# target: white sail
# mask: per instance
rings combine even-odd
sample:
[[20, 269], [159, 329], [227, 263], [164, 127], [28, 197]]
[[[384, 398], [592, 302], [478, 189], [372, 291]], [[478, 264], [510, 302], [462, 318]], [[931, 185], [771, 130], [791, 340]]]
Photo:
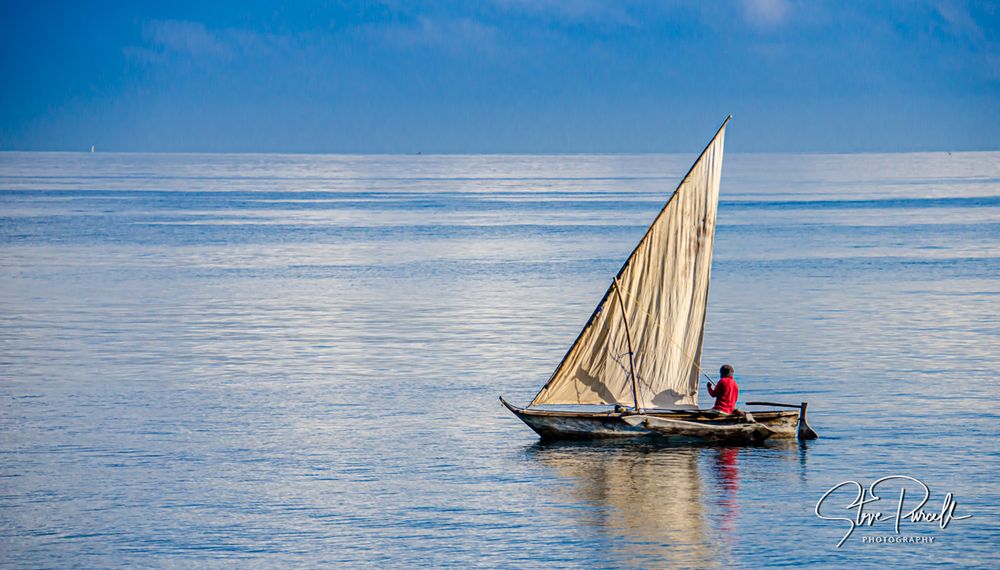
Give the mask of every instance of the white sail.
[[[556, 404], [622, 404], [644, 408], [696, 406], [702, 346], [714, 241], [725, 132], [727, 120], [691, 168], [617, 275], [621, 299], [620, 303], [613, 283], [575, 342], [531, 405]], [[629, 359], [629, 332], [634, 355], [636, 398], [633, 394], [633, 381]]]

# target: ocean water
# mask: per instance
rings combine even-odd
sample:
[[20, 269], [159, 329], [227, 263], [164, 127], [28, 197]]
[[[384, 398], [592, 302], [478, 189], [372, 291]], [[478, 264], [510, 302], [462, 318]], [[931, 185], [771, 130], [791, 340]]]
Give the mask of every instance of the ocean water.
[[[743, 400], [807, 401], [819, 440], [748, 447], [666, 447], [653, 442], [546, 444], [499, 405], [497, 395], [526, 404], [547, 379], [634, 245], [695, 155], [471, 156], [356, 156], [0, 153], [0, 565], [7, 567], [238, 566], [726, 567], [783, 566], [998, 566], [1000, 419], [995, 376], [1000, 366], [1000, 153], [726, 156], [703, 366], [735, 365]], [[931, 489], [926, 511], [940, 512], [947, 492], [958, 502], [950, 525], [881, 522], [857, 531], [838, 548], [849, 523], [816, 516], [817, 501], [835, 485], [899, 475], [917, 478]], [[891, 479], [865, 511], [894, 515], [901, 484]], [[852, 518], [850, 488], [841, 488], [822, 507], [829, 516]], [[899, 536], [930, 540], [922, 543], [864, 542]], [[910, 480], [904, 504], [915, 507], [920, 492]]]

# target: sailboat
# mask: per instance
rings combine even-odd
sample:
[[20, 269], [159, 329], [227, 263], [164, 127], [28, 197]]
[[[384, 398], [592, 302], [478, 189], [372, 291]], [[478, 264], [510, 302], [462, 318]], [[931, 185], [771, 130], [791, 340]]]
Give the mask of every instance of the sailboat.
[[727, 415], [699, 409], [697, 403], [705, 323], [726, 127], [731, 117], [726, 119], [689, 170], [612, 281], [600, 302], [552, 375], [527, 407], [518, 407], [499, 397], [502, 404], [544, 439], [579, 439], [657, 435], [679, 441], [759, 442], [772, 437], [817, 438], [806, 421], [807, 403], [791, 404], [749, 401], [746, 405], [764, 408]]

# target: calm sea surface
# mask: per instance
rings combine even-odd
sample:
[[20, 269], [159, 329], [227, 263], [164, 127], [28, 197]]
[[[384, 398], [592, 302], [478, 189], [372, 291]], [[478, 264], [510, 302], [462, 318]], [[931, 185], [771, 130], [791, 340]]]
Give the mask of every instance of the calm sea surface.
[[[497, 395], [526, 404], [547, 379], [638, 239], [695, 157], [691, 155], [541, 156], [349, 156], [0, 153], [0, 565], [9, 567], [260, 566], [698, 567], [809, 566], [997, 566], [1000, 562], [1000, 431], [996, 371], [1000, 369], [1000, 153], [848, 155], [731, 155], [726, 158], [703, 364], [709, 371], [731, 362], [746, 400], [808, 401], [819, 441], [738, 448], [659, 446], [651, 443], [545, 444], [498, 404]], [[838, 549], [848, 523], [816, 517], [816, 503], [833, 485], [909, 475], [931, 488], [927, 512], [940, 512], [946, 492], [955, 494], [957, 516], [974, 515], [946, 526], [903, 521], [899, 536], [934, 538], [933, 543], [865, 543], [864, 537], [895, 537], [892, 521], [859, 530]], [[853, 517], [846, 487], [824, 503], [829, 516]], [[893, 517], [900, 486], [886, 483], [882, 501], [864, 507]], [[907, 510], [919, 502], [916, 485], [908, 485]]]

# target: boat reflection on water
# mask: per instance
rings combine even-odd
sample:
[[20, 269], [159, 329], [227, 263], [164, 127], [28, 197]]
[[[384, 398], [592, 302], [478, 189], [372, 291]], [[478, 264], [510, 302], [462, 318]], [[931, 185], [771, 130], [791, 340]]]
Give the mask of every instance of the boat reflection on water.
[[[806, 449], [793, 440], [753, 447], [685, 446], [667, 446], [648, 441], [630, 442], [539, 442], [527, 447], [525, 452], [528, 458], [551, 470], [564, 484], [566, 503], [590, 505], [592, 509], [568, 509], [580, 527], [591, 529], [604, 544], [600, 550], [609, 557], [608, 564], [650, 567], [692, 567], [709, 568], [729, 565], [738, 546], [740, 530], [741, 481], [741, 469], [779, 481], [797, 471], [804, 477]], [[799, 468], [788, 470], [789, 464], [799, 463]]]
[[[571, 502], [583, 502], [597, 508], [590, 510], [572, 510], [582, 526], [591, 526], [607, 540], [606, 554], [614, 560], [601, 561], [633, 565], [718, 567], [728, 556], [719, 557], [719, 546], [712, 544], [704, 510], [705, 491], [699, 467], [699, 459], [706, 449], [697, 447], [665, 447], [652, 444], [587, 442], [583, 443], [537, 443], [527, 448], [527, 456], [552, 469], [569, 484], [565, 487]], [[734, 460], [728, 476], [738, 480], [738, 468]]]

